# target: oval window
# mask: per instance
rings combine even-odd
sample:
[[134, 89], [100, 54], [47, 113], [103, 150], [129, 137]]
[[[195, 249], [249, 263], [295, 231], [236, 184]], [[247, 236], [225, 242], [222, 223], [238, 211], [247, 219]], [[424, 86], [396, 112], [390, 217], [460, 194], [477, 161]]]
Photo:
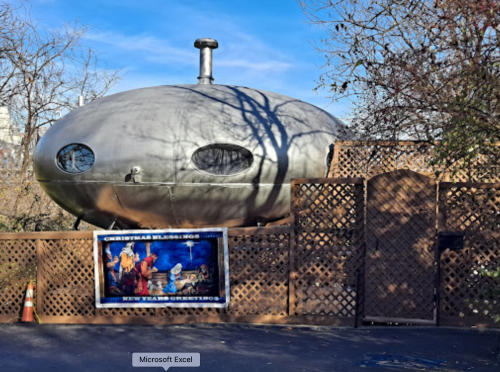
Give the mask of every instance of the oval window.
[[88, 170], [93, 166], [95, 159], [93, 151], [88, 147], [84, 145], [80, 144], [71, 144], [64, 147], [58, 152], [57, 157], [57, 164], [60, 169], [66, 172], [71, 173], [82, 173]]
[[193, 154], [191, 159], [194, 166], [199, 170], [215, 175], [234, 175], [248, 170], [253, 165], [253, 156], [251, 152], [245, 148], [237, 145], [227, 144], [211, 144], [198, 149]]

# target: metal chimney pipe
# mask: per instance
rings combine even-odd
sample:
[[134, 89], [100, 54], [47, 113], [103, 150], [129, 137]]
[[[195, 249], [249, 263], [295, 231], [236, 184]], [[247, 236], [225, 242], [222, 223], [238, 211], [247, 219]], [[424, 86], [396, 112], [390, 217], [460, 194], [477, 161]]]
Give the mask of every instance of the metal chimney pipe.
[[85, 96], [81, 95], [77, 98], [79, 98], [78, 102], [78, 106], [81, 107], [83, 107], [85, 103], [84, 101], [84, 97]]
[[212, 49], [218, 49], [218, 43], [215, 39], [207, 38], [201, 38], [196, 40], [194, 44], [195, 48], [200, 49], [200, 75], [198, 78], [198, 84], [212, 84], [214, 80], [212, 76]]

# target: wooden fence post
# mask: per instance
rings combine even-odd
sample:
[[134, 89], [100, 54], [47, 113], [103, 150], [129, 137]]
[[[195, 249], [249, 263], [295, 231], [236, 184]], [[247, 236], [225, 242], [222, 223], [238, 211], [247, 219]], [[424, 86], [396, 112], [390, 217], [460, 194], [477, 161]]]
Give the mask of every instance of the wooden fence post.
[[43, 293], [44, 289], [43, 276], [42, 271], [43, 273], [43, 262], [42, 243], [40, 238], [36, 238], [36, 265], [37, 269], [36, 276], [36, 301], [37, 311], [40, 317], [44, 313], [43, 308]]
[[291, 204], [290, 208], [291, 224], [290, 228], [289, 251], [289, 285], [288, 312], [288, 316], [295, 316], [295, 300], [296, 302], [295, 293], [295, 250], [296, 246], [295, 241], [295, 217], [294, 210], [293, 206], [295, 201], [295, 182], [293, 179], [291, 182]]

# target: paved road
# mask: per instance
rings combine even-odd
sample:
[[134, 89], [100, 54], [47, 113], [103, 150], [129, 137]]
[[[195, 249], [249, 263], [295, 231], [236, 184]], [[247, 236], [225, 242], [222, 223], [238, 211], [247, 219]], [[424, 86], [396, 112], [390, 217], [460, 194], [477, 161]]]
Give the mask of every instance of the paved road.
[[117, 371], [162, 371], [162, 368], [134, 368], [131, 364], [131, 352], [200, 352], [202, 365], [198, 368], [170, 368], [170, 372], [240, 371], [278, 372], [285, 371], [301, 372], [310, 371], [346, 372], [359, 371], [410, 371], [414, 370], [500, 372], [500, 330], [481, 331], [477, 329], [369, 327], [358, 329], [322, 327], [295, 327], [219, 324], [215, 325], [153, 326], [118, 326], [10, 324], [1, 324], [0, 329], [0, 371], [69, 371], [73, 372], [104, 371], [108, 372]]

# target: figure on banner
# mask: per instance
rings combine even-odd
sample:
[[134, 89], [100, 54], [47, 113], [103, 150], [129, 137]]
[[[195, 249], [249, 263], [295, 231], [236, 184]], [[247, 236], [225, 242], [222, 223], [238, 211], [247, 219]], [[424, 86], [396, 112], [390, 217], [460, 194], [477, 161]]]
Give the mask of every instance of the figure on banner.
[[131, 272], [134, 267], [136, 263], [140, 261], [139, 254], [134, 252], [134, 242], [127, 242], [125, 246], [122, 250], [120, 254], [120, 262], [119, 273], [118, 277], [121, 282], [122, 276]]
[[[182, 279], [182, 267], [181, 263], [177, 263], [170, 271], [168, 278], [168, 282], [167, 286], [163, 289], [163, 292], [169, 294], [176, 294], [179, 290], [178, 286], [180, 287]], [[182, 289], [183, 285], [182, 286], [180, 289]]]
[[204, 282], [211, 281], [211, 276], [209, 272], [208, 266], [206, 264], [202, 264], [199, 269], [199, 271], [198, 280]]
[[112, 254], [110, 249], [109, 242], [105, 247], [106, 258], [107, 260], [106, 264], [108, 284], [108, 289], [111, 294], [118, 294], [115, 271], [114, 269], [115, 265], [120, 261], [116, 255], [113, 259]]
[[148, 280], [152, 279], [152, 274], [158, 271], [153, 265], [157, 258], [156, 253], [151, 255], [135, 265], [132, 271], [135, 276], [137, 284], [134, 292], [136, 295], [145, 296], [149, 296], [148, 285]]
[[135, 265], [140, 261], [138, 252], [134, 254], [135, 242], [127, 242], [125, 246], [122, 249], [120, 256], [119, 288], [120, 288], [124, 295], [134, 295], [137, 282], [136, 273], [134, 270]]
[[197, 285], [198, 279], [196, 274], [189, 274], [187, 278], [182, 281], [183, 282], [182, 286], [179, 290], [185, 291], [184, 292], [189, 295], [192, 295], [197, 293]]
[[162, 291], [163, 287], [163, 282], [160, 280], [156, 281], [156, 282], [153, 280], [149, 280], [148, 283], [148, 289], [150, 293], [158, 291]]
[[206, 264], [202, 264], [199, 269], [198, 276], [198, 281], [197, 290], [198, 294], [205, 294], [209, 292], [212, 287], [213, 279], [212, 275], [210, 274], [208, 266]]

